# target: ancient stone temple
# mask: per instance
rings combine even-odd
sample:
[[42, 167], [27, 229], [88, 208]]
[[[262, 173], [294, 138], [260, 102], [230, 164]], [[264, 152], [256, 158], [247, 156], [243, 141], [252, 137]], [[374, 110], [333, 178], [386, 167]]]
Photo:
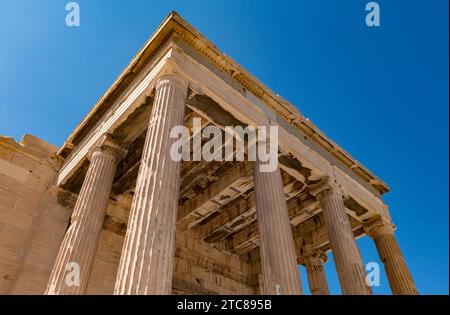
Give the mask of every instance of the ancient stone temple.
[[[390, 190], [387, 185], [325, 135], [293, 106], [256, 79], [175, 13], [171, 13], [59, 149], [27, 134], [20, 143], [6, 137], [0, 137], [0, 294], [301, 294], [307, 285], [313, 294], [328, 294], [327, 278], [324, 272], [328, 252], [332, 251], [343, 294], [372, 294], [366, 279], [366, 270], [355, 239], [367, 235], [373, 239], [385, 268], [393, 294], [418, 294], [396, 239], [388, 208], [380, 197]], [[263, 172], [258, 162], [217, 159], [173, 160], [170, 151], [176, 139], [171, 136], [171, 129], [181, 125], [194, 132], [189, 137], [194, 138], [211, 125], [224, 131], [226, 126], [278, 126], [278, 166], [272, 172]], [[309, 284], [301, 283], [298, 270], [301, 264], [307, 269]], [[194, 121], [201, 121], [200, 131], [195, 132]]]

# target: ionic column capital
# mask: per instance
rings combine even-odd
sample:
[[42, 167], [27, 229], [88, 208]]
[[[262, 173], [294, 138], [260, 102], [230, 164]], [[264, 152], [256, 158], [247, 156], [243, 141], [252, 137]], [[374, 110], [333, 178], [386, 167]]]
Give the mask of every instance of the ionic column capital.
[[158, 89], [166, 85], [177, 86], [179, 89], [188, 91], [187, 90], [189, 83], [189, 81], [183, 76], [174, 72], [169, 72], [171, 73], [164, 73], [158, 77], [157, 82], [156, 80], [155, 88]]
[[100, 153], [106, 154], [113, 156], [119, 161], [125, 157], [127, 150], [120, 145], [110, 134], [106, 133], [102, 135], [95, 145], [91, 149], [88, 155], [88, 159], [91, 160], [93, 156]]
[[328, 197], [329, 196], [338, 196], [343, 197], [343, 193], [340, 188], [338, 184], [335, 180], [328, 176], [325, 176], [317, 182], [310, 185], [309, 185], [308, 189], [310, 193], [314, 196], [319, 199]]
[[324, 251], [318, 248], [314, 248], [311, 246], [305, 246], [302, 250], [302, 254], [298, 259], [298, 263], [304, 265], [304, 266], [311, 265], [311, 266], [322, 265], [328, 260], [328, 257]]
[[324, 268], [324, 264], [328, 258], [324, 251], [319, 248], [315, 247], [311, 244], [305, 244], [301, 249], [301, 255], [298, 260], [299, 264], [301, 264], [305, 267], [307, 272], [310, 291], [313, 295], [325, 295], [329, 294], [329, 291]]
[[379, 235], [384, 234], [394, 234], [395, 229], [394, 225], [382, 217], [378, 217], [365, 224], [364, 226], [364, 230], [372, 239], [376, 239]]

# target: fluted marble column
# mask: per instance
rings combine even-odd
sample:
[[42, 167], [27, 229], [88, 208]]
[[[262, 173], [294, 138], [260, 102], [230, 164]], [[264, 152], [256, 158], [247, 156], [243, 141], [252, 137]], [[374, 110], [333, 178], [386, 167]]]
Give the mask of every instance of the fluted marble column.
[[185, 103], [188, 85], [184, 79], [175, 74], [166, 74], [161, 77], [156, 84], [155, 98], [147, 133], [129, 219], [115, 286], [115, 294], [171, 294], [175, 237], [175, 233], [179, 194], [180, 174], [181, 161], [177, 162], [171, 159], [170, 152], [171, 145], [177, 140], [169, 138], [170, 130], [176, 126], [183, 125], [184, 119]]
[[321, 206], [326, 227], [334, 258], [335, 263], [343, 295], [368, 295], [372, 294], [370, 287], [367, 285], [364, 265], [358, 248], [353, 233], [343, 202], [342, 195], [334, 181], [327, 176], [319, 182], [311, 185], [309, 189], [311, 193], [317, 197]]
[[118, 163], [123, 156], [124, 150], [108, 135], [104, 135], [90, 153], [90, 164], [75, 205], [71, 219], [71, 223], [64, 237], [47, 285], [46, 294], [84, 294], [87, 286], [98, 243], [115, 174]]
[[287, 206], [280, 172], [279, 168], [272, 172], [260, 172], [260, 162], [256, 161], [253, 168], [254, 186], [256, 202], [256, 208], [258, 229], [260, 244], [262, 277], [264, 294], [272, 294], [295, 295], [302, 294], [301, 282], [298, 270], [294, 242], [289, 219]]
[[321, 252], [317, 250], [313, 250], [307, 253], [301, 258], [301, 262], [305, 267], [307, 271], [308, 281], [311, 294], [316, 295], [328, 295], [329, 291], [326, 277], [324, 269], [324, 264], [327, 259], [326, 254]]
[[366, 232], [374, 241], [381, 260], [384, 264], [387, 277], [393, 294], [400, 295], [417, 295], [418, 293], [415, 284], [407, 266], [395, 236], [393, 226], [380, 218], [366, 225], [364, 228]]

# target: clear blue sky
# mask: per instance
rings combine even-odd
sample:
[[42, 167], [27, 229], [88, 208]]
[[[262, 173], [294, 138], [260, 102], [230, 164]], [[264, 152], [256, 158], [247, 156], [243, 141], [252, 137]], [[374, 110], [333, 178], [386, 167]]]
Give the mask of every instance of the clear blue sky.
[[[368, 28], [365, 24], [365, 0], [257, 1], [143, 1], [79, 0], [81, 11], [81, 27], [68, 29], [65, 24], [65, 1], [45, 0], [3, 0], [0, 11], [0, 133], [20, 139], [23, 133], [30, 133], [59, 146], [126, 65], [169, 12], [175, 10], [220, 48], [272, 89], [295, 105], [329, 136], [390, 185], [392, 191], [385, 198], [398, 229], [396, 234], [419, 291], [424, 294], [448, 293], [449, 188], [448, 53], [448, 0], [388, 0], [378, 1], [381, 7], [381, 28]], [[358, 241], [365, 263], [379, 260], [372, 240], [365, 238]], [[333, 262], [328, 262], [326, 270], [332, 293], [340, 293]], [[378, 295], [391, 293], [383, 270], [380, 287], [373, 289]], [[307, 289], [307, 282], [303, 271], [303, 286]]]

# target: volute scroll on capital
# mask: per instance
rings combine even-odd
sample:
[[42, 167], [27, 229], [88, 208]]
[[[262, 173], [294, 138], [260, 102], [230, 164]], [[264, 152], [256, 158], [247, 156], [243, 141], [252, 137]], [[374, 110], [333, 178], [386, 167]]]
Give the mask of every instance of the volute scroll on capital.
[[95, 145], [91, 148], [87, 157], [90, 161], [95, 153], [107, 153], [111, 154], [116, 157], [118, 161], [122, 160], [127, 154], [127, 150], [116, 141], [110, 134], [106, 133], [107, 134], [102, 135]]
[[390, 222], [384, 218], [380, 216], [377, 216], [364, 225], [364, 232], [372, 238], [376, 238], [381, 234], [393, 234], [395, 230], [395, 226]]
[[188, 91], [187, 90], [189, 83], [189, 81], [183, 76], [177, 73], [173, 72], [164, 72], [158, 77], [156, 81], [155, 88], [157, 90], [165, 85], [174, 85], [178, 87], [179, 89]]
[[162, 70], [157, 76], [155, 86], [156, 90], [160, 87], [165, 84], [173, 84], [177, 85], [181, 89], [187, 90], [189, 84], [189, 80], [183, 75], [179, 73], [181, 68], [177, 59], [175, 55], [170, 55], [165, 59], [165, 63]]
[[320, 198], [324, 197], [328, 195], [338, 195], [344, 198], [345, 196], [344, 192], [341, 189], [335, 179], [334, 179], [329, 176], [325, 176], [317, 182], [309, 185], [308, 188], [309, 192], [314, 196], [318, 198]]
[[313, 246], [304, 246], [303, 251], [302, 255], [298, 257], [298, 263], [304, 265], [308, 264], [315, 265], [320, 265], [324, 263], [328, 260], [328, 257], [326, 253], [322, 249], [311, 247]]

